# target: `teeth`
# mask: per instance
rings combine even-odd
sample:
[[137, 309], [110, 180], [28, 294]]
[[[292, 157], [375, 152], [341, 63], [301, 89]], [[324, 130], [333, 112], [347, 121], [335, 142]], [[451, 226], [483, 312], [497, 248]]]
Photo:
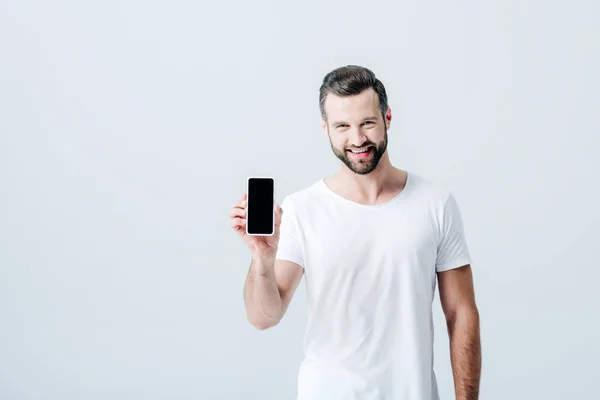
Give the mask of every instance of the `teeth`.
[[366, 148], [359, 151], [357, 151], [351, 150], [351, 151], [356, 154], [364, 153], [364, 152], [368, 151], [369, 148]]

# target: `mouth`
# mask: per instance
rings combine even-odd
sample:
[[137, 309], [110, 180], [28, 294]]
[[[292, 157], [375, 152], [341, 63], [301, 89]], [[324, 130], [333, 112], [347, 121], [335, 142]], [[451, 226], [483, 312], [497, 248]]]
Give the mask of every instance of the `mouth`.
[[370, 156], [373, 151], [373, 147], [369, 145], [369, 147], [361, 149], [353, 150], [346, 150], [355, 158], [362, 159], [367, 157]]

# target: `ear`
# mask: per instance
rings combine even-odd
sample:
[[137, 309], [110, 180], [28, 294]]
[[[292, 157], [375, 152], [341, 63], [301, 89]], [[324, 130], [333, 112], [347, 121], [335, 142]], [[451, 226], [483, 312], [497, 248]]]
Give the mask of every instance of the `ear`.
[[321, 125], [323, 132], [327, 135], [328, 135], [327, 128], [327, 122], [324, 120], [322, 120], [322, 124]]
[[389, 105], [385, 115], [385, 119], [386, 129], [389, 130], [391, 124], [392, 116], [391, 107], [390, 109]]

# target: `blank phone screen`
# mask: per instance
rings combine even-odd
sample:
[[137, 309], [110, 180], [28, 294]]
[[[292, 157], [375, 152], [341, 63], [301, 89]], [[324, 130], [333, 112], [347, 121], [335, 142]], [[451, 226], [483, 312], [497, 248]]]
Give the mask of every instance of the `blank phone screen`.
[[248, 178], [248, 198], [247, 213], [247, 227], [248, 233], [258, 235], [263, 234], [265, 235], [273, 233], [274, 189], [274, 180], [271, 178]]

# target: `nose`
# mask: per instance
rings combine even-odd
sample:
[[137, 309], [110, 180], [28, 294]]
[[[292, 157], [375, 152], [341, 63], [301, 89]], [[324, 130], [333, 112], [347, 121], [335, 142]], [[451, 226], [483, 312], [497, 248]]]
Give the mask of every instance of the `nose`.
[[360, 128], [354, 128], [356, 129], [352, 129], [349, 133], [349, 141], [351, 145], [358, 148], [362, 146], [364, 143], [368, 141], [367, 137]]

